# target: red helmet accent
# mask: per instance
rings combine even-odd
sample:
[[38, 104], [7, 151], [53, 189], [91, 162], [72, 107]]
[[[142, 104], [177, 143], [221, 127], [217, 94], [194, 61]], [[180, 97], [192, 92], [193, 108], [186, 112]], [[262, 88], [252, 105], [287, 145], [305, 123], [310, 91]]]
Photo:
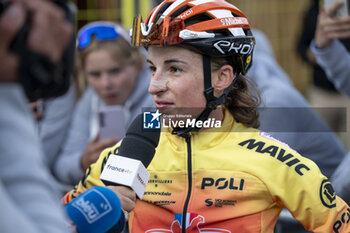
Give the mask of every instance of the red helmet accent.
[[136, 46], [143, 46], [147, 47], [152, 46], [183, 45], [192, 46], [199, 52], [206, 55], [214, 57], [223, 57], [234, 56], [238, 62], [238, 67], [233, 67], [245, 74], [251, 65], [252, 61], [252, 54], [255, 43], [255, 40], [250, 29], [250, 25], [247, 18], [237, 7], [225, 1], [219, 0], [165, 0], [151, 11], [146, 18], [145, 23], [143, 23], [140, 16], [135, 18], [132, 34], [132, 43]]

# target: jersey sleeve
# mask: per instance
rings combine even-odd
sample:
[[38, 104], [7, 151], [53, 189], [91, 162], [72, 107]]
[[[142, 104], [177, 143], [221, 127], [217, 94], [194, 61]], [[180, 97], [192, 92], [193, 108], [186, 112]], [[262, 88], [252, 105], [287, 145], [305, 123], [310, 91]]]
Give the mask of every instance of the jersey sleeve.
[[283, 147], [285, 151], [284, 155], [278, 158], [284, 162], [278, 166], [272, 165], [274, 168], [269, 169], [274, 171], [270, 177], [264, 181], [268, 186], [271, 193], [276, 202], [283, 207], [288, 209], [295, 218], [308, 230], [317, 233], [331, 232], [338, 233], [350, 232], [350, 211], [349, 207], [341, 198], [337, 196], [328, 178], [323, 175], [318, 167], [313, 161], [301, 156], [296, 152], [287, 147]]
[[87, 169], [83, 179], [75, 186], [72, 190], [65, 194], [62, 201], [66, 204], [70, 202], [76, 197], [88, 189], [92, 187], [99, 186], [105, 186], [101, 180], [100, 181], [100, 176], [109, 156], [112, 154], [118, 154], [118, 149], [120, 145], [120, 141], [119, 143], [112, 147], [106, 149], [102, 151], [97, 161], [93, 164]]

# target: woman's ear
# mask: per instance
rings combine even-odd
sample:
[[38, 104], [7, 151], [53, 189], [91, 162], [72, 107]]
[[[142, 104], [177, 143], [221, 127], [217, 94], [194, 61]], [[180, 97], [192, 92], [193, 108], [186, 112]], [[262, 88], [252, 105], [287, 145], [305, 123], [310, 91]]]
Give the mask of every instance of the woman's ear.
[[224, 65], [218, 70], [212, 73], [212, 86], [214, 89], [214, 94], [217, 98], [218, 97], [223, 94], [224, 90], [233, 82], [234, 77], [233, 72], [234, 72], [232, 66], [228, 65]]

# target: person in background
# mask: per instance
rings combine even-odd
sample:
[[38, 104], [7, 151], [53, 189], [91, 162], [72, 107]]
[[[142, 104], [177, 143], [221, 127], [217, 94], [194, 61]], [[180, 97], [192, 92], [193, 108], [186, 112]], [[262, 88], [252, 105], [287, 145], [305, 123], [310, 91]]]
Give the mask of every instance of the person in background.
[[68, 224], [66, 224], [63, 209], [59, 201], [59, 191], [47, 167], [44, 163], [44, 159], [39, 138], [35, 129], [33, 117], [28, 107], [27, 100], [22, 87], [18, 82], [18, 76], [20, 57], [9, 50], [11, 43], [24, 24], [26, 19], [30, 17], [31, 27], [28, 33], [28, 41], [27, 45], [30, 50], [38, 53], [55, 63], [59, 62], [63, 52], [71, 38], [73, 27], [65, 21], [64, 14], [61, 10], [48, 1], [36, 0], [9, 0], [8, 5], [0, 17], [0, 105], [1, 109], [0, 120], [0, 214], [0, 232], [13, 233], [17, 232], [38, 233], [62, 233], [69, 232]]
[[[323, 4], [323, 2], [319, 0], [310, 0], [310, 6], [304, 17], [302, 28], [297, 46], [297, 51], [301, 58], [311, 66], [313, 70], [312, 77], [312, 85], [310, 89], [307, 93], [312, 107], [323, 108], [320, 114], [330, 126], [333, 131], [335, 131], [342, 141], [345, 146], [350, 146], [349, 141], [350, 139], [348, 135], [342, 133], [346, 129], [347, 123], [346, 114], [344, 114], [344, 108], [350, 107], [350, 100], [345, 96], [337, 91], [333, 83], [329, 81], [323, 68], [318, 65], [316, 61], [315, 55], [310, 48], [311, 41], [313, 40], [315, 34], [318, 14], [320, 8]], [[343, 38], [340, 42], [349, 50], [350, 48], [350, 39]]]
[[[336, 3], [327, 12], [323, 7], [321, 10], [318, 17], [317, 26], [315, 37], [310, 47], [315, 54], [317, 63], [326, 71], [327, 76], [331, 82], [333, 82], [336, 88], [343, 93], [350, 97], [350, 55], [346, 48], [341, 43], [338, 39], [350, 38], [350, 16], [337, 18], [333, 17], [334, 14], [339, 7], [341, 7], [341, 3]], [[331, 178], [334, 188], [338, 195], [342, 197], [347, 203], [350, 203], [350, 178], [349, 180], [350, 172], [350, 155], [348, 154], [340, 164]]]
[[[224, 1], [176, 1], [166, 0], [149, 13], [144, 24], [139, 17], [134, 20], [132, 39], [135, 45], [148, 47], [148, 64], [152, 73], [149, 91], [153, 96], [156, 107], [164, 115], [175, 116], [174, 121], [181, 120], [175, 117], [189, 111], [196, 122], [202, 122], [210, 119], [221, 122], [221, 128], [195, 126], [163, 128], [155, 155], [147, 169], [150, 173], [152, 182], [148, 184], [142, 200], [136, 200], [135, 208], [130, 216], [129, 225], [131, 232], [257, 232], [268, 233], [273, 232], [278, 216], [283, 208], [288, 208], [297, 220], [310, 230], [317, 232], [330, 232], [335, 228], [340, 232], [348, 232], [350, 226], [346, 224], [334, 225], [349, 208], [343, 200], [335, 195], [327, 179], [312, 161], [299, 155], [296, 151], [259, 130], [258, 111], [259, 100], [251, 91], [251, 87], [244, 76], [250, 67], [255, 42], [247, 18], [238, 8]], [[104, 164], [109, 155], [118, 151], [119, 144], [102, 152], [97, 162], [91, 165], [90, 172], [75, 188], [66, 195], [65, 200], [70, 201], [90, 187], [103, 184], [99, 178]], [[291, 184], [295, 184], [291, 193]]]
[[101, 140], [99, 137], [99, 110], [105, 106], [122, 106], [126, 122], [120, 126], [126, 128], [136, 115], [142, 112], [142, 108], [154, 106], [151, 95], [147, 92], [150, 74], [149, 70], [145, 63], [145, 52], [138, 48], [133, 48], [130, 44], [130, 38], [127, 32], [121, 26], [112, 22], [98, 21], [86, 25], [79, 32], [77, 38], [76, 67], [79, 79], [85, 79], [88, 86], [76, 106], [71, 123], [70, 128], [61, 152], [58, 156], [54, 166], [54, 175], [62, 182], [68, 184], [76, 184], [84, 175], [84, 173], [91, 163], [95, 162], [102, 150], [115, 144], [120, 138], [108, 138]]
[[[57, 158], [61, 151], [69, 130], [70, 123], [77, 99], [75, 86], [72, 83], [68, 91], [64, 95], [57, 97], [45, 100], [39, 100], [35, 102], [29, 103], [30, 107], [34, 114], [36, 121], [36, 127], [42, 144], [44, 155], [44, 159], [52, 174], [55, 175], [53, 171]], [[57, 179], [58, 181], [57, 177], [53, 176]]]
[[342, 4], [337, 2], [332, 8], [327, 11], [322, 7], [318, 17], [317, 26], [315, 37], [310, 46], [310, 48], [316, 56], [316, 61], [325, 71], [329, 80], [333, 83], [338, 90], [347, 95], [350, 96], [350, 83], [349, 78], [350, 68], [349, 63], [350, 59], [350, 55], [345, 46], [340, 43], [340, 39], [350, 38], [350, 17], [334, 18], [333, 16], [335, 12]]

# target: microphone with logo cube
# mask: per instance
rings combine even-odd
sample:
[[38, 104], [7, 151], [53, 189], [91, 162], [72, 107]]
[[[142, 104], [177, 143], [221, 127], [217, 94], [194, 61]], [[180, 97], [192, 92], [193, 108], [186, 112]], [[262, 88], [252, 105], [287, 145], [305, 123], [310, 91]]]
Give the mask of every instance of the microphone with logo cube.
[[143, 114], [139, 114], [131, 124], [128, 129], [125, 137], [122, 141], [118, 150], [118, 155], [110, 154], [99, 179], [106, 185], [123, 185], [131, 188], [136, 193], [138, 198], [141, 200], [150, 176], [146, 168], [150, 163], [154, 156], [159, 141], [160, 133], [160, 129], [153, 129], [147, 130], [143, 128]]
[[[160, 133], [160, 129], [155, 129], [147, 130], [143, 129], [143, 114], [139, 114], [134, 120], [129, 127], [125, 137], [122, 141], [118, 150], [118, 155], [110, 154], [100, 176], [101, 181], [106, 185], [121, 185], [129, 187], [134, 191], [139, 199], [142, 199], [145, 190], [150, 176], [146, 168], [150, 163], [154, 156], [159, 141]], [[121, 232], [125, 224], [125, 220], [120, 201], [118, 196], [110, 189], [103, 187], [93, 187], [81, 194], [65, 207], [70, 218], [76, 226], [79, 233], [92, 233]]]
[[138, 160], [137, 160], [116, 155], [110, 155], [104, 168], [101, 174], [100, 178], [105, 185], [123, 185], [131, 188], [136, 194], [139, 199], [142, 199], [146, 186], [150, 177], [150, 175], [144, 165]]

